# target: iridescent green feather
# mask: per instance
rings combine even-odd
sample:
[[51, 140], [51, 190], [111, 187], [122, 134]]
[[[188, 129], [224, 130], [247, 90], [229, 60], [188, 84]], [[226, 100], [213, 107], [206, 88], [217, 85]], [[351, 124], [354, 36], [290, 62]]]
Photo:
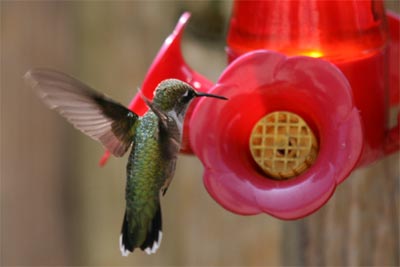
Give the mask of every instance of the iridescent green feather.
[[159, 144], [159, 118], [152, 112], [148, 112], [146, 115], [140, 118], [134, 139], [135, 147], [132, 149], [127, 167], [127, 177], [126, 196], [127, 206], [126, 213], [130, 235], [132, 237], [131, 242], [134, 247], [141, 247], [152, 227], [151, 223], [159, 207], [159, 195], [160, 189], [164, 183], [167, 176], [166, 171], [168, 163], [162, 158], [161, 147]]

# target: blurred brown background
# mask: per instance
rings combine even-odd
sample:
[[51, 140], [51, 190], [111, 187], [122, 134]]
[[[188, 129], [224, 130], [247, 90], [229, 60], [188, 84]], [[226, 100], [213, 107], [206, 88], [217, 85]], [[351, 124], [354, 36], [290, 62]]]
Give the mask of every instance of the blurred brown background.
[[[1, 207], [1, 265], [186, 265], [381, 265], [399, 265], [399, 153], [353, 173], [351, 178], [341, 185], [329, 203], [319, 211], [305, 219], [288, 222], [278, 220], [266, 215], [241, 217], [226, 211], [213, 201], [204, 188], [202, 182], [202, 167], [197, 157], [180, 156], [175, 178], [163, 201], [164, 240], [157, 254], [150, 256], [138, 251], [126, 258], [120, 255], [118, 241], [124, 208], [125, 168], [127, 157], [120, 159], [112, 158], [104, 168], [98, 168], [98, 161], [103, 152], [102, 147], [74, 129], [56, 113], [48, 110], [23, 82], [22, 77], [29, 68], [43, 66], [57, 69], [70, 74], [125, 104], [133, 97], [156, 53], [173, 28], [183, 10], [191, 11], [193, 15], [188, 25], [183, 44], [184, 56], [194, 69], [215, 81], [225, 66], [224, 37], [232, 3], [227, 1], [123, 1], [111, 2], [89, 1], [0, 1], [1, 31], [0, 165]], [[398, 1], [386, 1], [387, 7], [399, 12]]]

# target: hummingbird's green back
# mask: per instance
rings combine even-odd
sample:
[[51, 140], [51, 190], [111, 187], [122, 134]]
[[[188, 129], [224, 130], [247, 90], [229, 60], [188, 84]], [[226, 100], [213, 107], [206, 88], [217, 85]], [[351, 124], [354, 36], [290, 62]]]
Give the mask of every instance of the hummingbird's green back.
[[[160, 143], [161, 139], [159, 133], [159, 119], [153, 112], [149, 111], [146, 115], [140, 118], [136, 131], [131, 152], [127, 166], [126, 205], [126, 224], [128, 235], [131, 238], [130, 242], [133, 247], [142, 247], [146, 242], [146, 238], [156, 238], [156, 241], [160, 241], [161, 228], [161, 215], [157, 218], [157, 213], [161, 213], [159, 200], [160, 190], [170, 175], [169, 169], [175, 167], [163, 155], [162, 147]], [[149, 240], [149, 246], [153, 244], [154, 240]], [[159, 223], [153, 220], [160, 220]], [[153, 229], [159, 227], [160, 229]]]

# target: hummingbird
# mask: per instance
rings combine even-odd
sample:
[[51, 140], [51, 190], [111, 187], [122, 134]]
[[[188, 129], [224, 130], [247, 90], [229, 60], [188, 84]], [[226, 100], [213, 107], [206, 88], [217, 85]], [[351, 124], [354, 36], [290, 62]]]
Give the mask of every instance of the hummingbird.
[[197, 97], [210, 97], [227, 101], [226, 97], [196, 91], [188, 83], [175, 79], [168, 79], [163, 81], [156, 87], [152, 101], [141, 95], [149, 109], [143, 116], [139, 116], [132, 111], [105, 95], [100, 93], [74, 78], [66, 74], [51, 69], [31, 69], [24, 75], [24, 79], [39, 95], [46, 104], [68, 120], [73, 126], [93, 139], [99, 142], [115, 156], [121, 158], [131, 146], [131, 151], [128, 158], [125, 196], [126, 206], [121, 233], [119, 240], [121, 253], [125, 257], [137, 247], [149, 254], [155, 253], [160, 245], [162, 237], [162, 219], [160, 201], [160, 196], [165, 194], [174, 175], [177, 157], [181, 145], [183, 124], [186, 111], [192, 100]]

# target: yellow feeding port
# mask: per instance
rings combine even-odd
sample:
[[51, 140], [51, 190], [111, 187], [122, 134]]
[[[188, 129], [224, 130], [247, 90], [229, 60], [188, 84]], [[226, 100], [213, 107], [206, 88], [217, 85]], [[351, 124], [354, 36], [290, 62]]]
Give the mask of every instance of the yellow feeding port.
[[300, 174], [309, 168], [315, 160], [318, 154], [318, 143], [314, 134], [311, 129], [301, 117], [294, 113], [283, 111], [278, 111], [266, 115], [255, 124], [252, 130], [249, 142], [250, 151], [254, 160], [269, 177], [277, 179], [286, 179], [294, 177]]

